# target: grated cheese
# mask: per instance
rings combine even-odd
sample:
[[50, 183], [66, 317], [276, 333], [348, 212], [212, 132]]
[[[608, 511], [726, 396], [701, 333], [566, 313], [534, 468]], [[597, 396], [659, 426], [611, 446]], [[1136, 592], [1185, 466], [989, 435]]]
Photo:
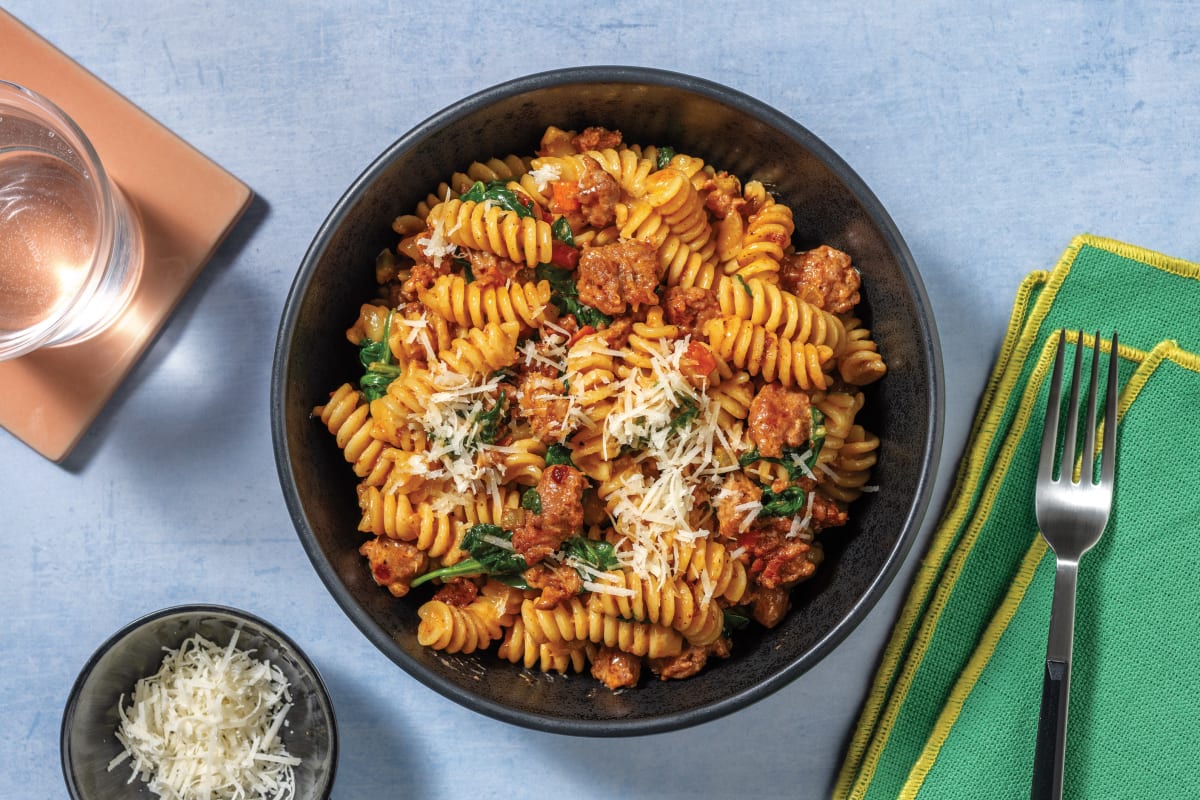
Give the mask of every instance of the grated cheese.
[[[440, 267], [443, 258], [456, 256], [458, 252], [456, 245], [448, 237], [458, 230], [459, 223], [449, 231], [444, 231], [444, 223], [440, 216], [435, 218], [434, 223], [430, 228], [428, 238], [419, 239], [421, 249], [425, 256], [431, 259], [435, 267]], [[451, 197], [448, 189], [446, 201]]]
[[528, 172], [535, 182], [539, 191], [544, 192], [548, 187], [551, 182], [559, 180], [561, 176], [558, 167], [552, 164], [545, 164], [537, 169]]
[[631, 597], [635, 595], [634, 590], [626, 587], [615, 586], [615, 585], [587, 580], [582, 581], [582, 587], [588, 591], [617, 596]]
[[288, 682], [278, 667], [251, 657], [251, 652], [235, 649], [240, 631], [236, 631], [225, 649], [196, 634], [175, 650], [168, 650], [157, 673], [136, 683], [128, 709], [123, 694], [119, 702], [121, 723], [115, 734], [125, 750], [108, 764], [109, 772], [128, 760], [132, 771], [128, 783], [140, 777], [150, 791], [169, 800], [252, 798], [293, 798], [295, 793], [294, 768], [301, 760], [289, 754], [278, 734], [291, 707]]
[[[729, 440], [718, 424], [720, 404], [689, 383], [678, 366], [691, 340], [686, 338], [672, 342], [650, 342], [638, 356], [649, 359], [649, 368], [629, 366], [618, 383], [614, 405], [604, 419], [604, 442], [610, 459], [623, 447], [630, 447], [637, 470], [629, 470], [607, 488], [605, 500], [615, 527], [628, 542], [628, 550], [618, 553], [618, 560], [640, 578], [661, 586], [674, 576], [674, 564], [680, 563], [680, 549], [712, 534], [710, 528], [694, 520], [698, 491], [718, 490], [719, 476], [738, 467]], [[695, 407], [695, 414], [684, 423], [679, 417], [686, 406]], [[711, 578], [701, 575], [707, 597], [712, 592]], [[616, 356], [628, 356], [624, 351], [610, 351]], [[610, 353], [603, 347], [596, 352]]]

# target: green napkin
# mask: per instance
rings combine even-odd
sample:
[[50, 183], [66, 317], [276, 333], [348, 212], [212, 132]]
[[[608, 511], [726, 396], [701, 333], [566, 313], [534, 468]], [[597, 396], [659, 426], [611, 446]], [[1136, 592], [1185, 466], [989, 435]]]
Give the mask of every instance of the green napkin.
[[[1078, 237], [1051, 273], [1033, 273], [1021, 286], [1000, 355], [988, 383], [948, 506], [931, 542], [882, 659], [835, 789], [834, 798], [891, 798], [924, 785], [921, 796], [969, 797], [943, 781], [941, 795], [927, 794], [933, 784], [920, 784], [917, 775], [937, 776], [942, 753], [955, 752], [981, 758], [999, 758], [1016, 771], [1023, 790], [999, 795], [995, 786], [984, 784], [987, 797], [1027, 796], [1033, 742], [1001, 751], [960, 750], [952, 703], [965, 686], [966, 672], [999, 651], [985, 639], [1002, 617], [1040, 597], [1048, 609], [1048, 587], [1036, 583], [1025, 603], [1013, 602], [1013, 590], [1031, 570], [1029, 560], [1041, 543], [1033, 513], [1033, 483], [1045, 400], [1042, 379], [1060, 327], [1121, 333], [1120, 369], [1125, 403], [1142, 396], [1140, 381], [1130, 382], [1138, 369], [1160, 369], [1168, 337], [1188, 351], [1200, 348], [1200, 266], [1096, 237]], [[1147, 457], [1144, 444], [1120, 430], [1122, 452], [1138, 452], [1118, 462], [1118, 490], [1162, 497], [1162, 476], [1153, 479], [1134, 464], [1155, 466], [1185, 463], [1192, 451], [1176, 439]], [[1020, 695], [1034, 713], [1016, 721], [1024, 732], [1035, 731], [1048, 613], [1029, 622], [1041, 637], [1027, 666], [1031, 688]], [[1096, 733], [1079, 721], [1081, 701], [1073, 690], [1070, 746]], [[1200, 382], [1194, 382], [1190, 394], [1174, 400], [1188, 406], [1200, 398]], [[1085, 558], [1081, 583], [1088, 577], [1089, 561], [1100, 560], [1099, 549]], [[1123, 521], [1115, 509], [1105, 542]], [[1081, 584], [1079, 627], [1083, 638], [1084, 589]], [[1027, 685], [1016, 679], [999, 687], [1005, 692]], [[1171, 365], [1189, 361], [1172, 348]], [[1164, 427], [1175, 428], [1173, 418], [1160, 418]], [[1174, 583], [1181, 583], [1188, 571], [1180, 568]], [[1082, 793], [1073, 796], [1131, 796], [1121, 793], [1105, 795]], [[1192, 495], [1183, 495], [1185, 509]]]

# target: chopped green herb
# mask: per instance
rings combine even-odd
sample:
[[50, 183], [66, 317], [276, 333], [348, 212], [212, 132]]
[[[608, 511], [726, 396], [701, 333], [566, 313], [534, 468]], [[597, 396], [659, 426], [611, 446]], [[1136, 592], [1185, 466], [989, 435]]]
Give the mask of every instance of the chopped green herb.
[[[563, 552], [568, 556], [572, 557], [598, 571], [609, 571], [617, 569], [619, 565], [613, 545], [608, 542], [591, 540], [581, 536], [575, 536], [565, 541], [562, 547]], [[582, 569], [576, 568], [582, 578], [588, 579], [589, 575]]]
[[598, 310], [579, 301], [577, 288], [571, 272], [548, 264], [539, 264], [535, 270], [536, 279], [549, 281], [552, 292], [551, 302], [564, 314], [573, 314], [581, 326], [590, 326], [597, 328], [611, 324], [613, 319]]
[[741, 285], [745, 292], [748, 296], [753, 297], [753, 293], [747, 282], [745, 280], [741, 275], [736, 275], [734, 276]]
[[552, 233], [554, 238], [574, 248], [575, 244], [572, 228], [566, 217], [561, 217], [552, 224]]
[[669, 146], [666, 146], [657, 148], [656, 169], [662, 169], [669, 165], [670, 161], [675, 157], [676, 153], [675, 149]]
[[425, 573], [412, 581], [411, 586], [415, 587], [434, 579], [443, 579], [467, 575], [487, 574], [498, 577], [513, 576], [520, 578], [520, 574], [528, 567], [523, 557], [514, 551], [495, 543], [495, 540], [511, 541], [512, 533], [494, 524], [480, 523], [469, 528], [463, 537], [460, 547], [472, 556], [455, 564]]
[[522, 494], [520, 504], [521, 508], [531, 511], [532, 513], [540, 515], [543, 510], [540, 495], [536, 488], [531, 487]]
[[489, 201], [506, 210], [516, 213], [521, 217], [533, 217], [532, 209], [520, 199], [516, 193], [508, 188], [505, 181], [493, 181], [486, 184], [477, 181], [464, 193], [459, 197], [463, 201], [470, 201], [480, 203]]
[[571, 451], [567, 446], [560, 443], [556, 443], [549, 446], [545, 458], [545, 466], [551, 466], [561, 464], [575, 467], [571, 457]]

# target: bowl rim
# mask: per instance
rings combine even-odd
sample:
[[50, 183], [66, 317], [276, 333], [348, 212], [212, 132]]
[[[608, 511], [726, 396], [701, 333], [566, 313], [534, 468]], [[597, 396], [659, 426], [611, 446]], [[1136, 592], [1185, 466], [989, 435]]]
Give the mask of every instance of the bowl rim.
[[[944, 380], [940, 341], [930, 301], [912, 255], [888, 212], [862, 179], [834, 150], [801, 124], [762, 101], [733, 88], [699, 77], [651, 67], [603, 65], [568, 67], [534, 73], [505, 81], [477, 92], [436, 112], [402, 134], [364, 169], [329, 211], [304, 255], [283, 306], [272, 366], [270, 401], [271, 430], [276, 466], [289, 515], [312, 565], [336, 603], [372, 644], [412, 677], [444, 697], [491, 718], [539, 731], [578, 736], [634, 736], [677, 730], [721, 717], [759, 701], [796, 679], [823, 659], [860, 624], [893, 580], [918, 535], [930, 503], [938, 469], [944, 422]], [[341, 220], [397, 158], [441, 128], [501, 100], [534, 91], [580, 83], [626, 84], [673, 88], [728, 105], [755, 118], [800, 143], [845, 184], [877, 229], [896, 261], [926, 334], [921, 344], [930, 372], [927, 384], [927, 433], [921, 445], [921, 462], [925, 466], [895, 544], [865, 591], [827, 634], [786, 667], [749, 688], [700, 707], [636, 719], [582, 720], [547, 716], [514, 708], [482, 697], [434, 673], [404, 652], [357, 602], [321, 549], [302, 507], [291, 462], [285, 419], [286, 373], [302, 300]]]
[[339, 754], [338, 724], [332, 698], [321, 674], [307, 654], [293, 639], [274, 624], [256, 615], [241, 609], [221, 604], [191, 603], [171, 606], [147, 613], [129, 622], [105, 639], [94, 651], [81, 668], [67, 696], [60, 727], [60, 763], [71, 800], [88, 800], [80, 792], [69, 764], [70, 736], [80, 692], [101, 658], [115, 645], [130, 634], [151, 623], [175, 616], [213, 614], [224, 614], [260, 627], [292, 649], [302, 664], [312, 676], [330, 716], [330, 768], [325, 776], [320, 798], [324, 800], [331, 798], [337, 770]]

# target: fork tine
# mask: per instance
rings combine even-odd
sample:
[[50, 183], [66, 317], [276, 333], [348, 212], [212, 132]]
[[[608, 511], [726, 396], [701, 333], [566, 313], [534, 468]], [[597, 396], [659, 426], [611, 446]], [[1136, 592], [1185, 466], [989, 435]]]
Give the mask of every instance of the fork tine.
[[1097, 330], [1094, 340], [1093, 357], [1091, 367], [1091, 376], [1088, 394], [1088, 400], [1081, 465], [1080, 482], [1093, 483], [1093, 457], [1095, 442], [1096, 416], [1098, 397], [1100, 392], [1098, 383], [1101, 339]]
[[1073, 483], [1073, 472], [1076, 447], [1076, 434], [1078, 426], [1078, 414], [1080, 402], [1080, 387], [1082, 367], [1083, 337], [1082, 331], [1079, 331], [1075, 351], [1075, 357], [1070, 394], [1068, 400], [1068, 414], [1063, 449], [1059, 471], [1059, 480], [1065, 479]]
[[1047, 482], [1053, 480], [1053, 470], [1061, 397], [1061, 384], [1065, 346], [1065, 331], [1061, 331], [1052, 376], [1044, 423], [1042, 446], [1039, 465], [1038, 480]]
[[1101, 485], [1111, 486], [1113, 481], [1115, 468], [1115, 440], [1117, 424], [1117, 378], [1118, 356], [1118, 336], [1114, 330], [1111, 340], [1111, 346], [1110, 361], [1108, 369], [1108, 394], [1106, 402], [1105, 425], [1101, 463]]

